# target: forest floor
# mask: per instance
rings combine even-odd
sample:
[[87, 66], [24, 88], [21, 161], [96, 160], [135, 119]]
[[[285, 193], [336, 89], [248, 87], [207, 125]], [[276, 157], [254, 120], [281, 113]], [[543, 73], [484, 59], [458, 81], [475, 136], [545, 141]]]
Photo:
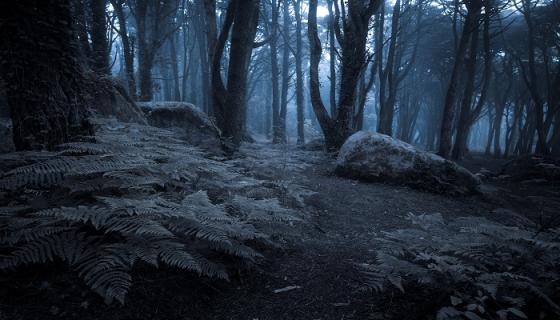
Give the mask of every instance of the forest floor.
[[[293, 233], [284, 236], [283, 249], [268, 249], [264, 252], [266, 257], [256, 268], [240, 272], [230, 283], [197, 278], [178, 271], [157, 272], [139, 271], [132, 290], [125, 306], [106, 306], [100, 301], [93, 300], [84, 306], [84, 299], [71, 293], [79, 291], [66, 287], [63, 280], [58, 289], [63, 298], [41, 293], [22, 297], [18, 300], [25, 312], [10, 312], [10, 319], [22, 318], [139, 319], [381, 319], [389, 318], [414, 319], [429, 311], [429, 303], [424, 305], [427, 310], [410, 310], [398, 295], [380, 296], [362, 289], [362, 276], [357, 264], [372, 262], [378, 242], [377, 238], [382, 232], [409, 226], [406, 214], [440, 213], [446, 218], [461, 216], [481, 216], [504, 223], [525, 217], [536, 220], [560, 207], [560, 197], [557, 188], [527, 183], [516, 184], [499, 180], [485, 181], [480, 195], [459, 198], [428, 193], [400, 186], [362, 182], [340, 178], [334, 175], [334, 157], [318, 151], [305, 151], [294, 146], [275, 146], [265, 143], [244, 145], [235, 160], [224, 160], [244, 173], [257, 179], [283, 185], [287, 189], [296, 190], [296, 197], [280, 199], [282, 203], [299, 211], [306, 220], [304, 224], [295, 227]], [[479, 156], [463, 162], [471, 171], [478, 172], [482, 167], [496, 173], [504, 162]]]

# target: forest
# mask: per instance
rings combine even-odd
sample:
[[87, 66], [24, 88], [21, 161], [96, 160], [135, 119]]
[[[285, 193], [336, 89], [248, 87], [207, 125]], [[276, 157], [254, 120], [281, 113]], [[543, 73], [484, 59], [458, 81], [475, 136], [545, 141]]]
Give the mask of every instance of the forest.
[[304, 319], [475, 320], [560, 319], [560, 0], [4, 0], [0, 2], [0, 319], [151, 319]]

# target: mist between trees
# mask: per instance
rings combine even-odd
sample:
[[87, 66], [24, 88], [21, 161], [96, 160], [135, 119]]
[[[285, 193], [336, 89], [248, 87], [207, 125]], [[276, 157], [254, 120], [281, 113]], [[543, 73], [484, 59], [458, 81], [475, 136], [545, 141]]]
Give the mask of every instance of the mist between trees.
[[[37, 1], [27, 0], [2, 5], [3, 15], [26, 17], [34, 21], [13, 21], [4, 26], [2, 51], [3, 77], [7, 102], [11, 107], [16, 147], [22, 149], [52, 146], [88, 129], [83, 120], [85, 102], [75, 103], [89, 93], [80, 74], [90, 79], [113, 76], [134, 101], [183, 101], [192, 103], [212, 118], [233, 151], [248, 136], [270, 139], [274, 143], [297, 143], [322, 138], [329, 150], [337, 150], [352, 133], [361, 130], [370, 130], [389, 135], [448, 158], [460, 159], [473, 150], [501, 157], [524, 154], [560, 154], [560, 114], [559, 7], [557, 1], [512, 0], [388, 1], [249, 0], [245, 1], [185, 0], [91, 0]], [[43, 91], [64, 91], [56, 106], [45, 104], [36, 109], [41, 95], [18, 89], [44, 82]], [[20, 40], [23, 33], [34, 46], [24, 46]], [[16, 75], [31, 69], [33, 76], [21, 78]], [[44, 138], [37, 135], [45, 130], [55, 133]], [[32, 120], [22, 114], [35, 114], [39, 119]], [[41, 12], [29, 10], [35, 5]]]

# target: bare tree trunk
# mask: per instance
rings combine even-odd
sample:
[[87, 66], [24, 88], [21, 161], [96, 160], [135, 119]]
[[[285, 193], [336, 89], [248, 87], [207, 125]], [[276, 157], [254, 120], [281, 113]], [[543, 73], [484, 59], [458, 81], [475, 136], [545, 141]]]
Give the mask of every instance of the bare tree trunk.
[[107, 24], [105, 12], [106, 8], [106, 0], [89, 0], [90, 8], [92, 17], [91, 40], [92, 44], [91, 61], [91, 66], [94, 71], [99, 74], [106, 75], [110, 75], [109, 60], [109, 50], [107, 38]]
[[110, 0], [113, 7], [117, 16], [119, 23], [119, 34], [123, 47], [124, 60], [125, 62], [124, 64], [128, 87], [128, 93], [133, 100], [137, 99], [136, 98], [136, 84], [134, 74], [134, 46], [133, 41], [131, 41], [128, 34], [128, 30], [126, 18], [123, 10], [124, 0]]
[[[322, 49], [317, 30], [317, 0], [309, 0], [308, 33], [310, 48], [310, 88], [312, 105], [324, 135], [327, 149], [334, 151], [338, 150], [344, 142], [355, 130], [353, 113], [357, 96], [357, 87], [360, 75], [365, 65], [366, 43], [369, 27], [369, 22], [372, 16], [378, 9], [381, 2], [374, 0], [365, 2], [357, 0], [349, 0], [346, 4], [342, 3], [344, 34], [336, 30], [342, 49], [341, 76], [338, 107], [335, 117], [331, 118], [327, 112], [321, 99], [318, 67], [320, 62]], [[345, 6], [348, 6], [347, 16]]]
[[148, 0], [138, 0], [136, 3], [136, 19], [138, 43], [138, 68], [140, 87], [140, 92], [139, 101], [151, 101], [153, 97], [152, 71], [154, 58], [154, 50], [151, 50], [150, 45], [147, 38]]
[[79, 47], [79, 51], [82, 55], [83, 60], [89, 64], [89, 60], [91, 57], [91, 47], [89, 41], [87, 17], [85, 6], [85, 2], [88, 0], [73, 0], [74, 8], [74, 12], [73, 13], [75, 24], [74, 26], [76, 34], [78, 38]]
[[290, 42], [290, 17], [288, 0], [283, 0], [283, 26], [282, 30], [283, 36], [282, 70], [282, 85], [280, 109], [279, 138], [281, 143], [287, 143], [286, 130], [287, 105], [288, 103], [288, 94], [290, 79]]
[[456, 97], [459, 85], [460, 73], [462, 65], [462, 61], [466, 51], [470, 34], [478, 24], [478, 22], [475, 18], [481, 10], [480, 4], [478, 4], [474, 7], [469, 7], [459, 43], [456, 53], [455, 60], [445, 99], [440, 136], [439, 155], [446, 158], [449, 158], [452, 147], [452, 133], [455, 110]]
[[[233, 22], [231, 33], [231, 45], [230, 49], [227, 82], [227, 91], [226, 100], [228, 103], [228, 107], [222, 110], [224, 122], [223, 121], [222, 133], [225, 138], [229, 140], [225, 151], [233, 151], [237, 149], [242, 141], [244, 130], [244, 121], [246, 109], [247, 74], [257, 28], [258, 24], [259, 8], [259, 0], [243, 0], [237, 2], [232, 9], [230, 6], [227, 10], [234, 9]], [[215, 59], [219, 58], [218, 53], [216, 53]]]
[[[474, 85], [476, 73], [476, 65], [478, 52], [479, 34], [478, 27], [475, 27], [471, 34], [469, 54], [465, 67], [467, 74], [466, 84], [465, 84], [459, 119], [457, 126], [457, 133], [454, 147], [452, 151], [452, 157], [455, 159], [461, 159], [467, 151], [467, 142], [469, 134], [470, 121], [471, 117], [471, 105], [474, 92]], [[474, 20], [478, 20], [477, 15]]]
[[541, 98], [540, 94], [539, 82], [543, 80], [537, 75], [535, 59], [535, 34], [532, 13], [532, 9], [533, 3], [529, 0], [522, 0], [522, 7], [521, 11], [525, 19], [527, 27], [528, 45], [528, 63], [529, 71], [527, 76], [523, 63], [520, 63], [522, 70], [524, 80], [528, 88], [534, 103], [535, 113], [534, 121], [537, 133], [537, 153], [548, 154], [549, 150], [547, 144], [547, 135], [544, 128], [544, 104]]
[[308, 34], [310, 50], [310, 85], [309, 83], [311, 104], [325, 138], [326, 145], [329, 150], [337, 149], [336, 145], [341, 144], [337, 139], [333, 120], [329, 116], [322, 101], [320, 90], [319, 73], [319, 65], [321, 58], [322, 50], [320, 40], [318, 36], [317, 25], [317, 0], [309, 0], [308, 17]]
[[77, 60], [78, 52], [73, 33], [68, 29], [72, 24], [70, 0], [19, 0], [14, 2], [0, 2], [0, 43], [0, 70], [6, 86], [6, 94], [13, 125], [14, 144], [17, 150], [34, 150], [53, 149], [56, 145], [70, 141], [77, 136], [94, 134], [93, 126], [89, 123], [86, 96], [87, 83], [83, 75], [83, 71]]
[[336, 117], [336, 111], [337, 107], [336, 98], [336, 62], [338, 58], [336, 53], [335, 32], [335, 18], [332, 7], [333, 5], [333, 0], [327, 1], [327, 6], [329, 14], [329, 51], [330, 59], [329, 57], [330, 79], [329, 95], [330, 107], [330, 113], [331, 117]]
[[171, 70], [173, 79], [173, 92], [172, 96], [174, 101], [181, 101], [180, 87], [179, 72], [179, 68], [177, 55], [176, 44], [176, 35], [172, 35], [169, 40], [169, 53], [171, 66]]
[[[396, 100], [396, 80], [394, 67], [399, 67], [395, 61], [396, 57], [397, 43], [397, 39], [399, 31], [400, 7], [400, 0], [397, 0], [393, 8], [391, 27], [391, 34], [389, 42], [389, 49], [387, 55], [387, 61], [385, 69], [380, 73], [380, 88], [379, 92], [380, 96], [380, 108], [377, 131], [380, 133], [391, 136], [393, 130], [392, 128], [394, 112], [394, 107]], [[381, 51], [377, 54], [383, 54]]]
[[281, 132], [280, 107], [279, 75], [278, 58], [278, 23], [279, 9], [277, 0], [272, 0], [271, 5], [271, 26], [269, 35], [270, 39], [269, 45], [270, 49], [272, 95], [272, 111], [273, 143], [282, 143]]
[[296, 93], [297, 115], [297, 132], [298, 136], [297, 141], [298, 144], [305, 144], [304, 125], [304, 110], [305, 106], [304, 95], [304, 79], [302, 58], [303, 54], [302, 28], [301, 7], [301, 0], [294, 0], [294, 7], [296, 22], [296, 57], [295, 55], [296, 63]]

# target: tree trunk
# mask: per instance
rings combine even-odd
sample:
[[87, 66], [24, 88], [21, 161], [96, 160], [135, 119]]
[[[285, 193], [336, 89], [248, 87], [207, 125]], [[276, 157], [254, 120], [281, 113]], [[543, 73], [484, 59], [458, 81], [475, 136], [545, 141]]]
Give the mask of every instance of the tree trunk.
[[[452, 133], [455, 110], [456, 97], [459, 85], [460, 73], [462, 65], [462, 61], [466, 51], [470, 35], [473, 29], [479, 23], [474, 17], [474, 12], [471, 8], [467, 14], [458, 47], [456, 53], [454, 64], [449, 84], [445, 98], [442, 121], [440, 132], [440, 141], [438, 154], [445, 158], [449, 158], [452, 147]], [[478, 6], [478, 11], [481, 9]]]
[[174, 101], [181, 101], [181, 97], [180, 88], [181, 86], [179, 78], [179, 68], [178, 57], [176, 47], [177, 39], [177, 33], [169, 38], [169, 52], [173, 82], [172, 96]]
[[244, 130], [244, 121], [246, 110], [246, 102], [247, 74], [257, 28], [258, 24], [259, 8], [259, 0], [239, 0], [236, 6], [231, 33], [231, 42], [229, 60], [227, 83], [227, 97], [228, 107], [223, 110], [225, 120], [221, 129], [224, 137], [231, 143], [227, 151], [233, 151], [237, 149], [242, 141]]
[[334, 127], [334, 122], [329, 116], [322, 101], [320, 90], [319, 73], [319, 65], [321, 58], [322, 50], [317, 28], [317, 0], [309, 0], [308, 19], [308, 33], [310, 52], [310, 82], [309, 87], [311, 104], [325, 138], [326, 146], [328, 150], [336, 150], [338, 145], [342, 144], [337, 137], [336, 131]]
[[13, 133], [14, 143], [17, 150], [52, 150], [56, 145], [70, 141], [77, 136], [93, 135], [93, 127], [89, 122], [85, 89], [87, 85], [77, 58], [78, 52], [73, 33], [69, 29], [72, 24], [70, 0], [19, 0], [14, 2], [6, 1], [0, 2], [0, 43], [0, 70], [6, 86], [6, 94], [13, 124]]
[[[478, 51], [478, 45], [479, 41], [478, 37], [479, 33], [479, 29], [476, 25], [471, 34], [469, 54], [465, 67], [467, 74], [466, 83], [464, 89], [462, 103], [460, 109], [460, 113], [459, 120], [457, 124], [457, 131], [455, 143], [452, 153], [452, 157], [457, 160], [462, 158], [467, 151], [467, 142], [469, 134], [471, 114], [471, 105], [474, 93], [474, 85], [476, 73], [476, 66]], [[478, 21], [477, 16], [475, 16], [475, 21]]]
[[278, 44], [278, 23], [279, 9], [277, 0], [272, 0], [271, 5], [271, 26], [269, 35], [270, 39], [269, 45], [270, 49], [271, 77], [272, 91], [272, 118], [273, 136], [272, 143], [281, 143], [282, 141], [281, 135], [280, 104], [279, 78], [278, 55], [277, 42]]
[[290, 79], [290, 43], [290, 17], [288, 0], [283, 0], [283, 40], [282, 67], [282, 85], [280, 109], [279, 139], [281, 143], [287, 143], [286, 130], [286, 123], [288, 99], [288, 94]]
[[124, 0], [110, 0], [113, 7], [117, 16], [119, 23], [119, 34], [123, 46], [123, 50], [125, 65], [125, 71], [127, 80], [128, 88], [128, 93], [134, 101], [136, 98], [136, 83], [134, 73], [134, 45], [132, 40], [131, 42], [128, 34], [128, 30], [127, 23], [125, 15], [123, 11]]
[[153, 65], [154, 55], [148, 42], [147, 28], [148, 0], [141, 0], [136, 2], [136, 20], [138, 44], [138, 68], [140, 87], [140, 92], [139, 101], [151, 101], [153, 97], [152, 71]]
[[372, 16], [378, 9], [381, 2], [374, 0], [365, 2], [354, 0], [342, 4], [342, 11], [346, 10], [344, 6], [348, 6], [348, 14], [343, 13], [344, 19], [344, 35], [337, 32], [342, 47], [341, 70], [341, 76], [338, 107], [335, 117], [331, 118], [327, 112], [321, 99], [318, 67], [320, 62], [322, 51], [317, 29], [317, 0], [309, 0], [308, 33], [310, 48], [310, 89], [312, 105], [324, 135], [327, 149], [336, 152], [354, 131], [355, 127], [353, 122], [355, 118], [353, 113], [357, 96], [357, 87], [360, 75], [365, 65], [366, 43], [369, 27], [369, 22]]
[[[379, 98], [380, 107], [377, 132], [391, 136], [392, 136], [394, 111], [394, 107], [396, 100], [396, 72], [395, 68], [399, 67], [395, 60], [396, 60], [397, 40], [399, 32], [400, 6], [400, 0], [397, 0], [393, 9], [391, 25], [391, 36], [389, 44], [389, 49], [387, 55], [387, 61], [385, 69], [381, 74], [380, 81], [380, 100]], [[381, 51], [377, 54], [383, 54]]]
[[85, 0], [76, 0], [73, 2], [74, 6], [74, 10], [73, 14], [75, 23], [74, 26], [76, 34], [78, 39], [79, 47], [79, 51], [81, 54], [83, 59], [89, 63], [89, 59], [91, 58], [91, 49], [89, 41], [88, 28], [87, 17], [85, 7]]
[[110, 75], [109, 60], [109, 50], [107, 36], [107, 24], [105, 12], [106, 10], [106, 0], [89, 0], [90, 8], [92, 17], [91, 38], [92, 45], [91, 60], [91, 66], [94, 72], [103, 75]]
[[304, 125], [304, 110], [305, 106], [304, 95], [304, 79], [302, 58], [303, 54], [302, 28], [301, 9], [301, 0], [296, 0], [294, 3], [294, 7], [296, 22], [296, 93], [297, 115], [297, 132], [298, 136], [297, 141], [298, 144], [305, 144]]
[[332, 7], [333, 5], [333, 0], [327, 1], [327, 6], [329, 14], [329, 51], [330, 59], [329, 57], [330, 79], [329, 95], [330, 109], [330, 113], [331, 117], [336, 117], [336, 111], [337, 107], [336, 98], [336, 63], [337, 59], [335, 37], [335, 18]]

